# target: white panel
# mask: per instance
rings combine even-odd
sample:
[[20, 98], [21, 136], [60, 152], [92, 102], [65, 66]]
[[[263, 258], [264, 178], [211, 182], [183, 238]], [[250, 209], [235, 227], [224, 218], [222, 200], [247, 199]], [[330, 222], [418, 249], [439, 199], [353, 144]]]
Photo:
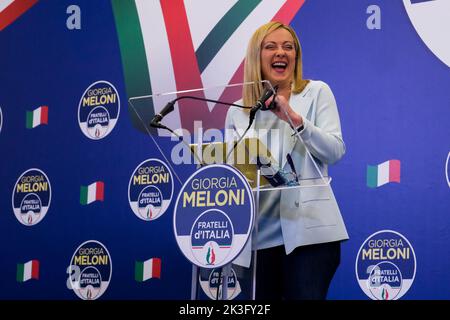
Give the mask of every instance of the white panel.
[[[143, 38], [149, 70], [149, 75], [153, 93], [163, 93], [176, 91], [176, 85], [167, 34], [161, 6], [159, 1], [137, 0], [136, 2]], [[177, 128], [182, 127], [178, 110], [176, 110], [164, 118], [164, 123], [173, 128]], [[155, 112], [157, 113], [175, 96], [167, 96], [168, 99], [160, 98], [155, 106]], [[159, 130], [159, 135], [170, 135], [164, 130]], [[145, 69], [141, 72], [147, 72]]]
[[26, 281], [31, 279], [32, 273], [32, 260], [26, 263], [25, 262], [24, 268], [24, 272], [23, 281]]
[[0, 12], [2, 11], [11, 4], [14, 0], [0, 0]]
[[389, 161], [386, 161], [378, 166], [378, 181], [377, 186], [380, 186], [385, 184], [389, 182]]
[[190, 28], [194, 49], [197, 50], [200, 45], [215, 26], [229, 10], [233, 7], [237, 0], [223, 0], [219, 1], [203, 0], [185, 0], [184, 3]]
[[41, 106], [33, 111], [33, 119], [32, 128], [33, 128], [39, 125], [41, 120]]
[[421, 38], [432, 52], [442, 61], [448, 66], [450, 67], [450, 42], [449, 38], [450, 24], [450, 0], [436, 0], [427, 2], [411, 4], [409, 0], [404, 0], [405, 8], [414, 27]]
[[95, 201], [96, 199], [96, 189], [97, 184], [95, 183], [91, 184], [88, 187], [87, 204], [89, 204]]
[[[205, 87], [226, 84], [230, 81], [245, 56], [247, 45], [254, 31], [263, 24], [269, 22], [284, 3], [284, 0], [265, 0], [260, 3], [250, 14], [242, 24], [237, 29], [227, 42], [223, 46], [218, 53], [207, 67], [202, 74], [203, 83]], [[217, 97], [211, 97], [213, 100], [219, 98], [219, 94]]]

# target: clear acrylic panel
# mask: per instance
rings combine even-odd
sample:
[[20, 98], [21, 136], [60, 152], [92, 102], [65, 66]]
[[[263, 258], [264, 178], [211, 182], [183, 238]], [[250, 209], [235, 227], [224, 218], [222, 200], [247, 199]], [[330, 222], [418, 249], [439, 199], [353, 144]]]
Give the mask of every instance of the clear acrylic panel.
[[[271, 196], [271, 193], [283, 193], [300, 199], [305, 191], [320, 187], [330, 187], [331, 179], [322, 169], [322, 165], [311, 153], [303, 142], [301, 136], [293, 127], [293, 122], [286, 113], [288, 121], [279, 126], [272, 112], [264, 105], [255, 110], [256, 106], [243, 105], [242, 98], [244, 90], [255, 91], [259, 97], [268, 91], [275, 93], [276, 89], [268, 81], [243, 83], [148, 95], [130, 98], [129, 103], [141, 125], [146, 131], [152, 145], [156, 146], [162, 157], [170, 167], [181, 186], [184, 180], [200, 166], [216, 163], [225, 163], [233, 166], [243, 173], [253, 190], [257, 212], [253, 233], [248, 243], [248, 252], [244, 252], [234, 263], [218, 269], [204, 269], [193, 265], [191, 299], [254, 299], [256, 286], [255, 277], [257, 258], [256, 246], [260, 200]], [[284, 141], [287, 131], [292, 138], [292, 144], [300, 144], [300, 150], [309, 160], [308, 165], [312, 166], [314, 174], [304, 177], [301, 163], [296, 163], [296, 158], [284, 149]], [[252, 111], [255, 118], [254, 123], [250, 121]]]

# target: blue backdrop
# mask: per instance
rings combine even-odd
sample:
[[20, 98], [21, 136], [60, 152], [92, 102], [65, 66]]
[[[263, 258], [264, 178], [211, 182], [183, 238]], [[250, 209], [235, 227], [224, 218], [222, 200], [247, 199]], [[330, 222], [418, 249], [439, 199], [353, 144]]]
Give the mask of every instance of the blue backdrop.
[[[98, 240], [108, 248], [113, 268], [111, 282], [101, 299], [188, 299], [190, 294], [191, 267], [179, 250], [172, 232], [173, 199], [167, 213], [155, 221], [143, 222], [133, 214], [127, 199], [129, 180], [137, 165], [148, 158], [162, 158], [147, 136], [134, 128], [130, 119], [121, 55], [111, 1], [40, 1], [0, 32], [0, 102], [2, 125], [0, 129], [1, 174], [0, 191], [0, 299], [79, 299], [66, 285], [68, 275], [66, 270], [77, 247], [87, 240]], [[411, 287], [401, 299], [449, 299], [450, 239], [450, 205], [447, 161], [450, 150], [450, 68], [433, 54], [414, 29], [401, 1], [307, 0], [291, 22], [302, 42], [305, 78], [324, 80], [331, 86], [337, 100], [347, 152], [344, 158], [330, 170], [333, 188], [350, 235], [342, 248], [342, 261], [329, 292], [329, 299], [369, 299], [358, 283], [356, 272], [360, 261], [359, 250], [371, 235], [381, 230], [393, 230], [408, 239], [415, 253], [416, 271]], [[120, 115], [114, 129], [105, 137], [96, 141], [86, 138], [78, 124], [78, 105], [83, 92], [93, 83], [102, 79], [115, 85], [121, 100]], [[17, 179], [29, 168], [40, 168], [51, 182], [51, 205], [45, 218], [34, 226], [24, 226], [14, 215], [11, 198]], [[394, 159], [401, 160], [401, 181], [374, 188], [367, 187], [367, 168]], [[161, 257], [161, 278], [142, 283], [135, 281], [135, 263], [152, 257]], [[86, 186], [96, 181], [104, 181], [104, 200], [80, 206], [80, 186]], [[17, 266], [34, 259], [39, 261], [39, 280], [17, 281]], [[48, 105], [48, 124], [26, 129], [26, 112]], [[81, 9], [81, 30], [68, 30], [66, 9], [74, 3]], [[381, 29], [370, 30], [366, 25], [368, 7], [374, 3], [381, 9]], [[178, 170], [183, 181], [192, 171], [190, 167], [186, 172]], [[174, 200], [181, 186], [175, 179]]]

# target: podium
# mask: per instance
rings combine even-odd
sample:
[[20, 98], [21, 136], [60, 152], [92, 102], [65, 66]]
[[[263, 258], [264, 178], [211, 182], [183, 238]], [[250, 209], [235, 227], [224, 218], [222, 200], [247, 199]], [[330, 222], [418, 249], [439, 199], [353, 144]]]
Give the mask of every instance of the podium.
[[[181, 251], [192, 264], [191, 299], [255, 299], [257, 285], [256, 281], [257, 251], [267, 240], [264, 233], [259, 233], [259, 226], [270, 223], [275, 217], [266, 215], [281, 210], [290, 210], [289, 206], [300, 207], [307, 203], [310, 196], [319, 190], [330, 189], [331, 178], [308, 149], [299, 132], [293, 129], [293, 121], [282, 122], [269, 110], [265, 110], [264, 106], [255, 111], [255, 106], [245, 105], [241, 97], [249, 93], [258, 97], [268, 90], [276, 91], [268, 81], [256, 83], [243, 83], [182, 91], [170, 92], [130, 98], [129, 103], [165, 163], [171, 169], [182, 188], [175, 189], [174, 234]], [[296, 155], [285, 150], [296, 147]], [[255, 124], [250, 121], [252, 111], [255, 117]]]

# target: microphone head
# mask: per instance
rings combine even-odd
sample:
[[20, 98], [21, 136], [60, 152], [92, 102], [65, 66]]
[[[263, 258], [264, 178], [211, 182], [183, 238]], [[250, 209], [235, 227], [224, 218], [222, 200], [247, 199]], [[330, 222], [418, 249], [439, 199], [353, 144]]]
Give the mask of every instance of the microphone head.
[[258, 100], [257, 105], [259, 104], [262, 111], [271, 110], [276, 108], [276, 104], [273, 98], [272, 102], [267, 106], [266, 105], [266, 101], [271, 98], [274, 94], [275, 96], [278, 89], [278, 85], [276, 85], [273, 87], [273, 91], [271, 88], [266, 88], [263, 93], [260, 99]]

